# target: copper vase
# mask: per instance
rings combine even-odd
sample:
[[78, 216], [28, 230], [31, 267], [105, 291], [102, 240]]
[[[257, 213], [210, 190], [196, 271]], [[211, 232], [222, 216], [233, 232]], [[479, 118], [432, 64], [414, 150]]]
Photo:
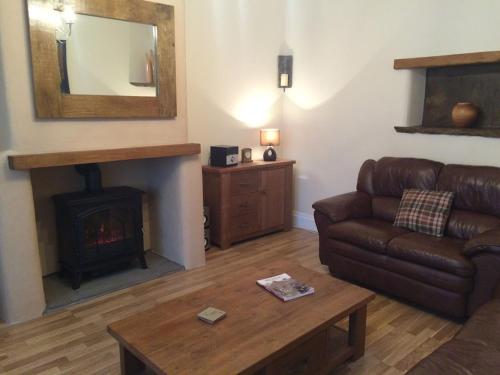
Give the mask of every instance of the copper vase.
[[478, 118], [479, 110], [473, 103], [467, 102], [459, 102], [453, 107], [451, 115], [453, 123], [454, 123], [455, 127], [462, 128], [466, 128], [472, 126], [477, 119]]

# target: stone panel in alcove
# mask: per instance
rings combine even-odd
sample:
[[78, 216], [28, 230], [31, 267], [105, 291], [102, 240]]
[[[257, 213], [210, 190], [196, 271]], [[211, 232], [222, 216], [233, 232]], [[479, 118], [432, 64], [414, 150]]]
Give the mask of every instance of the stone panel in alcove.
[[500, 64], [479, 64], [481, 65], [458, 66], [434, 68], [427, 69], [427, 77], [423, 119], [423, 127], [453, 127], [451, 112], [454, 105], [458, 102], [472, 102], [480, 109], [480, 115], [474, 127], [479, 128], [500, 128]]

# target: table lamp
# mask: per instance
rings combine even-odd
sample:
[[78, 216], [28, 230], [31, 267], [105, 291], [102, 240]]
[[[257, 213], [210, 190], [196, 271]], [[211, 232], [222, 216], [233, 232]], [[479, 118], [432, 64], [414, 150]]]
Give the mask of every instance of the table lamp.
[[274, 150], [273, 146], [278, 146], [280, 143], [280, 133], [279, 129], [260, 129], [260, 146], [268, 146], [264, 153], [263, 157], [264, 161], [276, 161], [277, 157], [276, 151]]

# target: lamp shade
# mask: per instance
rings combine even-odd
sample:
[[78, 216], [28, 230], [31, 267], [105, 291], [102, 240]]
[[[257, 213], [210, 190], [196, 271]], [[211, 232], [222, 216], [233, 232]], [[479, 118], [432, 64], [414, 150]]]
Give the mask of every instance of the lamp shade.
[[279, 129], [261, 129], [260, 132], [260, 145], [263, 146], [278, 146], [280, 143], [280, 133]]

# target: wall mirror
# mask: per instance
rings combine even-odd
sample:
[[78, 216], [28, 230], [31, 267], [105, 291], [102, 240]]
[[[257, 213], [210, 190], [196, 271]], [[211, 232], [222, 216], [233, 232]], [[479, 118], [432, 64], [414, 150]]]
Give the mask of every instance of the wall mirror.
[[59, 67], [62, 72], [61, 89], [63, 93], [83, 95], [152, 96], [156, 96], [157, 87], [156, 70], [156, 26], [124, 21], [78, 14], [71, 28], [71, 34], [63, 31], [59, 37], [56, 32], [58, 51], [60, 58]]
[[176, 114], [174, 8], [170, 6], [141, 0], [27, 0], [29, 20], [33, 78], [36, 112], [37, 118], [139, 118], [157, 117], [174, 118]]

